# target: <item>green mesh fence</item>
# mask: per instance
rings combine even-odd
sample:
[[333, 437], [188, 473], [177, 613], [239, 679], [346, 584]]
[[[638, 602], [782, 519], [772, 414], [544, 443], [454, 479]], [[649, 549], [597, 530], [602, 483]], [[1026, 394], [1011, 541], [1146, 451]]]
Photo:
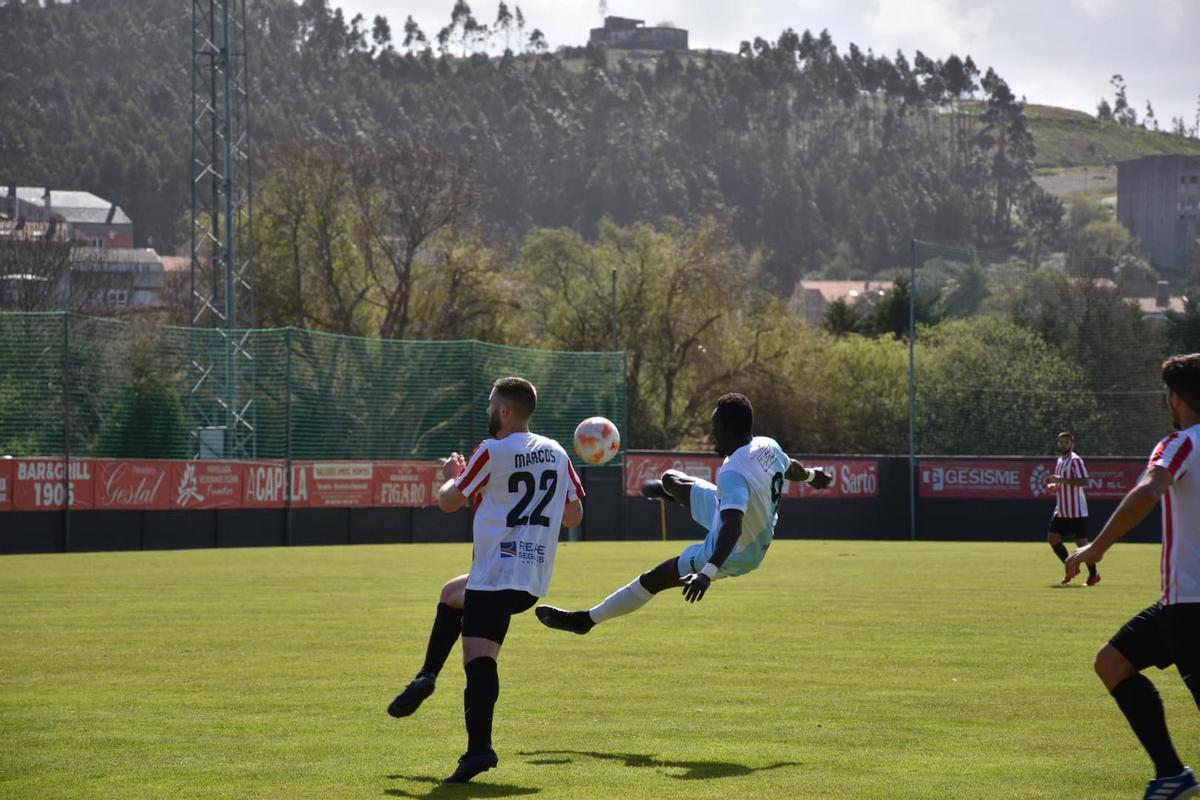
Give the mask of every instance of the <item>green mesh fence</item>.
[[1145, 270], [1125, 269], [1120, 261], [1100, 258], [1081, 259], [1062, 254], [1033, 258], [995, 254], [915, 241], [912, 254], [917, 331], [913, 353], [915, 454], [1034, 455], [1053, 452], [1057, 432], [1074, 431], [1081, 454], [1143, 456], [1148, 446], [1171, 427], [1161, 394], [1160, 366], [1170, 349], [1168, 310], [1153, 299], [1162, 288]]
[[[604, 415], [625, 429], [626, 396], [624, 354], [542, 351], [470, 341], [390, 341], [337, 336], [296, 329], [235, 331], [233, 348], [222, 331], [165, 327], [64, 314], [0, 313], [0, 454], [20, 456], [61, 454], [67, 444], [73, 456], [172, 458], [215, 457], [321, 459], [391, 459], [440, 458], [455, 450], [468, 451], [487, 434], [486, 401], [493, 380], [509, 375], [525, 376], [539, 388], [539, 406], [532, 429], [561, 441], [568, 449], [575, 425], [587, 416]], [[226, 369], [234, 370], [235, 381], [225, 381]]]

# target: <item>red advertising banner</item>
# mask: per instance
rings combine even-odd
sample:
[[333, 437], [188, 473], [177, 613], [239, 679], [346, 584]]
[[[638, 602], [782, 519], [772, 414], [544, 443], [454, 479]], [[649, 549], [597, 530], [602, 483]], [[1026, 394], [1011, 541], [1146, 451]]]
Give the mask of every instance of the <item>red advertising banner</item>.
[[436, 504], [436, 490], [443, 481], [440, 465], [436, 463], [408, 461], [410, 462], [379, 462], [374, 464], [373, 505], [381, 507], [424, 507]]
[[177, 509], [216, 509], [241, 507], [244, 499], [243, 482], [247, 465], [234, 462], [202, 461], [171, 462], [171, 476], [170, 481], [171, 507]]
[[[285, 508], [287, 488], [285, 462], [253, 462], [243, 464], [243, 490], [241, 508]], [[292, 498], [294, 503], [300, 499], [307, 500], [307, 475], [298, 465], [294, 465], [292, 470], [293, 476]]]
[[[816, 490], [804, 483], [790, 482], [785, 484], [784, 496], [793, 498], [814, 497], [825, 499], [877, 498], [879, 491], [879, 461], [870, 459], [825, 459], [804, 463], [809, 467], [823, 467], [834, 477], [833, 483], [825, 490]], [[719, 456], [664, 454], [649, 454], [645, 455], [627, 454], [625, 461], [625, 495], [639, 496], [641, 487], [646, 482], [657, 478], [667, 469], [679, 470], [690, 476], [713, 482], [723, 460]]]
[[102, 460], [93, 462], [94, 474], [93, 484], [94, 508], [102, 510], [165, 510], [171, 507], [170, 479], [172, 462], [154, 461]]
[[[1054, 499], [1056, 493], [1046, 487], [1046, 480], [1054, 473], [1054, 462], [1049, 460], [955, 460], [951, 461], [922, 461], [919, 466], [919, 494], [921, 498], [968, 499]], [[1088, 498], [1103, 499], [1120, 498], [1135, 485], [1145, 467], [1143, 461], [1097, 461], [1088, 465], [1089, 479], [1085, 492]]]
[[9, 458], [0, 459], [0, 511], [7, 511], [12, 510], [13, 502], [13, 482], [15, 470], [15, 461]]
[[293, 507], [324, 508], [339, 508], [366, 507], [372, 505], [375, 473], [372, 462], [322, 462], [299, 463], [294, 465], [294, 483]]
[[859, 499], [879, 497], [879, 464], [878, 460], [862, 459], [829, 459], [824, 460], [804, 461], [806, 468], [821, 467], [832, 475], [833, 481], [829, 487], [823, 490], [818, 490], [805, 483], [797, 482], [785, 482], [784, 497], [835, 499]]
[[671, 454], [662, 454], [642, 455], [626, 454], [624, 474], [625, 480], [625, 494], [629, 496], [640, 496], [641, 485], [649, 481], [659, 478], [664, 471], [671, 469], [680, 471], [690, 476], [713, 482], [722, 459], [715, 456]]
[[93, 478], [94, 462], [86, 459], [71, 460], [69, 480], [64, 480], [64, 462], [60, 459], [15, 459], [15, 475], [12, 485], [12, 509], [19, 511], [42, 511], [62, 510], [69, 496], [71, 509], [84, 510], [93, 508]]

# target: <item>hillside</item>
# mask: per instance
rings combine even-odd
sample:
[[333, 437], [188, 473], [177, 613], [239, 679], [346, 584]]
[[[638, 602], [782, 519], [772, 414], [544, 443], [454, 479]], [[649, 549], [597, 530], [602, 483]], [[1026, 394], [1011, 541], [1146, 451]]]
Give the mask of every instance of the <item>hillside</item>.
[[1166, 154], [1200, 155], [1200, 139], [1185, 138], [1167, 133], [1125, 127], [1115, 123], [1098, 121], [1093, 115], [1080, 111], [1050, 106], [1028, 104], [1025, 111], [1036, 148], [1035, 166], [1042, 168], [1058, 168], [1111, 165], [1120, 161], [1149, 155]]

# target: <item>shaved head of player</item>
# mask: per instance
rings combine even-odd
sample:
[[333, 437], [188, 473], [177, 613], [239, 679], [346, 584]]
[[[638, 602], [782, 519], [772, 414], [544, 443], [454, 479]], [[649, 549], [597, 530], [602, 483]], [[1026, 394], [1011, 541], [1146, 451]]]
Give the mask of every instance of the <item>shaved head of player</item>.
[[1096, 655], [1095, 670], [1153, 762], [1156, 777], [1149, 782], [1144, 798], [1155, 800], [1177, 800], [1200, 796], [1200, 785], [1191, 769], [1184, 766], [1168, 732], [1163, 704], [1155, 685], [1142, 673], [1152, 666], [1163, 669], [1174, 665], [1200, 708], [1200, 455], [1200, 353], [1169, 357], [1161, 370], [1174, 432], [1158, 442], [1139, 482], [1122, 500], [1093, 543], [1075, 551], [1066, 561], [1067, 578], [1077, 574], [1082, 563], [1094, 564], [1162, 501], [1161, 597], [1121, 627]]
[[443, 586], [421, 671], [388, 706], [388, 713], [397, 718], [410, 715], [434, 692], [437, 676], [461, 634], [465, 673], [464, 714], [468, 737], [467, 749], [447, 783], [463, 783], [499, 764], [491, 739], [494, 708], [499, 695], [498, 657], [513, 616], [530, 609], [549, 589], [560, 526], [574, 527], [582, 521], [584, 491], [564, 449], [557, 441], [530, 432], [529, 425], [537, 406], [537, 389], [524, 378], [512, 377], [496, 380], [487, 401], [488, 438], [479, 444], [469, 459], [453, 452], [443, 465], [444, 484], [437, 490], [440, 510], [450, 513], [471, 505], [473, 556], [470, 572], [452, 579]]
[[805, 481], [819, 489], [829, 487], [832, 477], [820, 469], [809, 469], [787, 456], [775, 440], [753, 434], [753, 408], [747, 396], [733, 393], [718, 398], [710, 419], [714, 451], [726, 458], [716, 476], [716, 485], [671, 469], [642, 488], [647, 497], [678, 503], [691, 511], [693, 519], [709, 531], [703, 543], [688, 547], [677, 557], [671, 558], [645, 572], [589, 610], [568, 611], [550, 606], [539, 606], [536, 611], [539, 621], [551, 628], [585, 634], [601, 623], [637, 610], [663, 590], [682, 587], [685, 601], [701, 601], [714, 579], [744, 575], [759, 566], [772, 539], [785, 481]]

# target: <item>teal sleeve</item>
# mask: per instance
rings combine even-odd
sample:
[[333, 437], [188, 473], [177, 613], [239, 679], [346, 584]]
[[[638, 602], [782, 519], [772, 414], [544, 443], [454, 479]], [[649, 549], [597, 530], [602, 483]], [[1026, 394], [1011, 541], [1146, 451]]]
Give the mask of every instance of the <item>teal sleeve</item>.
[[718, 492], [720, 500], [719, 510], [734, 510], [745, 511], [748, 507], [750, 495], [750, 487], [745, 478], [739, 473], [727, 469], [721, 471], [718, 476]]

